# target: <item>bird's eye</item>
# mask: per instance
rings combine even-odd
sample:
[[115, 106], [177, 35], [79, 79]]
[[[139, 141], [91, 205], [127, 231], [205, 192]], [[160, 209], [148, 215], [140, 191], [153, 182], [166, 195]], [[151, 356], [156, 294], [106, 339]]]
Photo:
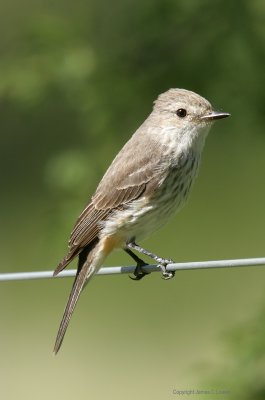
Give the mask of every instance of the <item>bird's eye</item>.
[[187, 114], [187, 113], [186, 109], [181, 108], [176, 111], [176, 115], [181, 118], [184, 118]]

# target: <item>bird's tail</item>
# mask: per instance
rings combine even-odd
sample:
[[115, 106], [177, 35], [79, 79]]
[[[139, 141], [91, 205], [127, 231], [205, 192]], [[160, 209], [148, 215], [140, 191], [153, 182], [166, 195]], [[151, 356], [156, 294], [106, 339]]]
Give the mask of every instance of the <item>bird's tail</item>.
[[84, 287], [92, 277], [99, 267], [99, 265], [95, 265], [93, 259], [93, 255], [95, 247], [90, 254], [86, 255], [86, 259], [83, 263], [82, 256], [79, 260], [79, 263], [77, 272], [73, 286], [69, 296], [68, 302], [67, 302], [57, 335], [54, 347], [54, 353], [56, 354], [59, 350], [62, 344], [68, 325], [80, 295]]

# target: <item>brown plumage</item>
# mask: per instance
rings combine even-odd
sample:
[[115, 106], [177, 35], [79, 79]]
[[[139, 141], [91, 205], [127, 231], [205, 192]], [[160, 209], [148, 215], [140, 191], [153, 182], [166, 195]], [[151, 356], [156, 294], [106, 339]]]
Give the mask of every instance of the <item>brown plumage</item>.
[[[69, 251], [65, 258], [61, 261], [54, 273], [54, 277], [60, 272], [87, 246], [98, 236], [100, 229], [99, 223], [105, 220], [107, 216], [117, 208], [121, 209], [126, 204], [144, 194], [150, 182], [158, 174], [161, 154], [161, 148], [158, 152], [159, 143], [147, 141], [145, 137], [141, 140], [140, 133], [136, 132], [123, 148], [114, 160], [100, 182], [96, 191], [91, 201], [86, 207], [78, 218], [70, 237], [69, 244]], [[145, 153], [136, 154], [135, 149], [141, 147], [145, 149]], [[149, 193], [153, 190], [150, 184]], [[116, 171], [122, 172], [118, 175]]]
[[[177, 211], [185, 200], [195, 176], [204, 142], [209, 128], [209, 121], [229, 115], [213, 113], [212, 108], [209, 102], [196, 94], [182, 89], [172, 89], [160, 96], [156, 102], [152, 113], [126, 144], [118, 154], [103, 177], [89, 203], [79, 217], [70, 236], [68, 253], [55, 270], [54, 275], [62, 271], [75, 257], [79, 256], [79, 260], [76, 277], [67, 303], [57, 336], [54, 349], [55, 353], [59, 350], [72, 314], [82, 289], [102, 264], [106, 256], [116, 247], [126, 249], [127, 244], [150, 233], [164, 223], [172, 212]], [[184, 109], [186, 113], [183, 117], [178, 117], [175, 111]]]

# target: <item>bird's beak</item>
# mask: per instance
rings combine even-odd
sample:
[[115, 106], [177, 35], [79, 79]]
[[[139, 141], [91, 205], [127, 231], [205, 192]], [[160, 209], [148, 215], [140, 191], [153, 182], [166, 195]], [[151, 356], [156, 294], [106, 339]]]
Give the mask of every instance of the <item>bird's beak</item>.
[[230, 116], [230, 114], [228, 113], [214, 111], [206, 115], [200, 117], [201, 120], [206, 121], [213, 121], [218, 119], [222, 119]]

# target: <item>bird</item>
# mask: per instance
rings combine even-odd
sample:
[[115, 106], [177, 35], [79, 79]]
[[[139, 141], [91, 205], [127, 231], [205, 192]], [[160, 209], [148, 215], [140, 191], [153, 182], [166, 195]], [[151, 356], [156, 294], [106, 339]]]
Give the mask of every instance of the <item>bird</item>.
[[55, 277], [71, 262], [78, 256], [77, 271], [58, 331], [54, 347], [54, 354], [58, 352], [61, 346], [70, 320], [82, 290], [102, 265], [107, 256], [115, 249], [123, 249], [137, 262], [134, 274], [134, 280], [141, 280], [146, 274], [142, 268], [146, 263], [134, 253], [134, 251], [149, 256], [160, 265], [163, 278], [168, 279], [173, 277], [173, 272], [167, 271], [166, 266], [173, 260], [160, 257], [135, 243], [145, 238], [165, 224], [171, 216], [180, 210], [186, 201], [198, 172], [202, 152], [207, 135], [212, 124], [216, 120], [228, 117], [229, 113], [215, 111], [209, 101], [192, 91], [184, 89], [172, 88], [158, 96], [151, 112], [147, 118], [126, 143], [111, 163], [90, 200], [77, 220], [72, 231], [68, 245], [68, 252], [54, 271]]

